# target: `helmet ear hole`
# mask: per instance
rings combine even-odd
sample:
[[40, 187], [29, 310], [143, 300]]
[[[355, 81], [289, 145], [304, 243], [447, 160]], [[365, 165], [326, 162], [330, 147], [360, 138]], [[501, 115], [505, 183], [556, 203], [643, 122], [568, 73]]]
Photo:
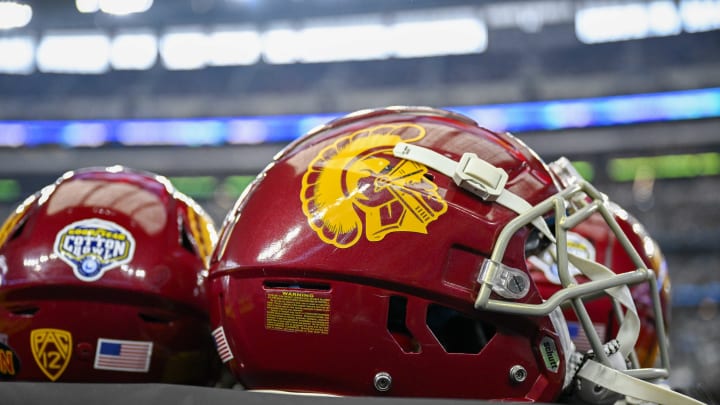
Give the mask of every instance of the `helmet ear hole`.
[[8, 308], [9, 312], [16, 316], [32, 317], [39, 311], [39, 307], [32, 305], [27, 305], [25, 306], [19, 306]]
[[144, 322], [156, 324], [168, 324], [174, 321], [176, 318], [167, 314], [150, 313], [144, 312], [139, 312], [138, 315]]
[[484, 348], [495, 333], [495, 328], [491, 325], [479, 321], [466, 316], [456, 310], [435, 304], [429, 304], [427, 312], [427, 324], [433, 334], [443, 347], [447, 353], [458, 353], [477, 354]]
[[406, 323], [407, 301], [407, 297], [397, 296], [390, 296], [388, 304], [388, 309], [387, 328], [393, 338], [405, 353], [419, 353], [421, 348], [419, 344], [407, 327]]

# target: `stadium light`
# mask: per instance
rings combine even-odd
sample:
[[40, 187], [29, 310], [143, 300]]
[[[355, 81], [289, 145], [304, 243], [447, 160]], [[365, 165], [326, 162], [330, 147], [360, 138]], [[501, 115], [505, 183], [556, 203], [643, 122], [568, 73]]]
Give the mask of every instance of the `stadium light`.
[[33, 13], [32, 11], [32, 7], [26, 4], [22, 4], [12, 1], [7, 2], [0, 2], [0, 29], [8, 29], [24, 27], [31, 21]]
[[188, 27], [184, 28], [174, 28], [168, 31], [160, 40], [160, 56], [165, 67], [170, 70], [188, 70], [204, 68], [207, 65], [209, 52], [207, 36], [201, 28], [195, 27]]
[[387, 31], [383, 25], [379, 14], [371, 16], [356, 16], [349, 18], [338, 18], [307, 21], [304, 28], [298, 32], [299, 38], [297, 42], [301, 45], [299, 60], [306, 63], [357, 60], [384, 59], [388, 57], [390, 53]]
[[476, 14], [473, 8], [463, 7], [396, 13], [391, 21], [386, 22], [386, 18], [379, 14], [366, 15], [338, 18], [321, 18], [303, 21], [295, 26], [289, 22], [279, 22], [270, 26], [262, 35], [263, 55], [265, 62], [273, 64], [333, 62], [338, 61], [384, 59], [391, 57], [403, 58], [476, 53], [485, 51], [488, 41], [487, 26]]
[[[110, 41], [105, 34], [88, 42], [90, 49], [78, 45], [79, 38], [53, 38], [54, 34], [42, 34], [34, 62], [39, 70], [61, 73], [103, 73], [110, 65], [114, 69], [151, 69], [160, 55], [165, 68], [172, 70], [202, 69], [208, 66], [234, 66], [255, 64], [261, 59], [271, 64], [312, 63], [376, 59], [426, 57], [478, 53], [484, 52], [488, 46], [488, 28], [518, 27], [529, 32], [540, 29], [546, 24], [565, 21], [574, 14], [576, 36], [582, 42], [588, 44], [672, 35], [720, 29], [720, 0], [621, 0], [588, 2], [571, 9], [569, 0], [541, 0], [489, 5], [485, 7], [451, 7], [349, 16], [326, 17], [293, 21], [289, 20], [271, 21], [260, 30], [252, 26], [205, 25], [182, 28], [171, 28], [159, 39], [149, 27], [136, 32], [120, 30]], [[13, 37], [2, 37], [0, 41], [0, 73], [28, 74], [34, 70], [32, 57], [28, 56], [27, 43], [14, 42]], [[104, 6], [106, 11], [121, 14], [134, 10], [141, 11], [152, 4], [152, 0], [89, 0], [76, 0], [76, 6], [80, 12], [96, 12]], [[0, 0], [0, 28], [11, 25], [5, 22], [12, 14], [3, 8], [12, 5], [31, 10], [27, 5]]]
[[720, 29], [720, 0], [686, 0], [680, 2], [679, 7], [682, 18], [685, 31], [692, 33]]
[[94, 13], [100, 11], [109, 14], [121, 16], [136, 13], [142, 13], [148, 11], [151, 7], [153, 3], [153, 0], [75, 0], [76, 9], [82, 13]]
[[78, 73], [99, 74], [108, 71], [110, 63], [110, 39], [103, 33], [87, 31], [89, 32], [65, 32], [49, 33], [43, 37], [36, 50], [36, 60], [38, 68], [42, 72], [65, 73]]
[[76, 0], [75, 2], [77, 10], [82, 13], [93, 13], [99, 11], [99, 4], [98, 0]]
[[487, 28], [483, 21], [475, 16], [472, 9], [461, 8], [459, 9], [439, 9], [431, 11], [398, 13], [393, 24], [391, 34], [393, 50], [393, 56], [402, 58], [475, 53], [480, 53], [486, 50], [488, 42]]
[[673, 1], [655, 1], [647, 5], [647, 15], [649, 22], [649, 27], [650, 35], [655, 36], [664, 36], [677, 35], [682, 32], [682, 22], [676, 6]]
[[126, 15], [136, 13], [142, 13], [150, 9], [153, 3], [153, 0], [99, 0], [99, 7], [102, 12], [115, 15]]
[[576, 35], [581, 42], [590, 44], [595, 43], [619, 41], [671, 35], [676, 35], [682, 32], [682, 21], [675, 2], [668, 0], [663, 0], [646, 3], [634, 2], [595, 6], [582, 7], [576, 12], [575, 23]]
[[121, 70], [143, 70], [150, 69], [156, 63], [158, 50], [157, 39], [151, 31], [136, 31], [132, 32], [122, 32], [117, 34], [113, 39], [111, 47], [111, 64], [114, 69]]
[[576, 36], [584, 43], [608, 42], [642, 38], [646, 36], [648, 30], [644, 5], [636, 3], [630, 4], [583, 8], [577, 11], [575, 22]]
[[0, 65], [0, 73], [21, 74], [29, 74], [33, 72], [34, 68], [34, 54], [35, 44], [33, 38], [28, 36], [19, 36], [15, 37], [0, 38]]
[[288, 64], [296, 62], [300, 59], [300, 48], [302, 45], [299, 40], [299, 36], [296, 31], [289, 22], [276, 22], [263, 33], [261, 37], [263, 52], [263, 58], [267, 63], [274, 64]]
[[216, 27], [208, 36], [207, 41], [209, 46], [208, 64], [215, 66], [250, 65], [256, 63], [260, 59], [261, 53], [261, 42], [259, 33], [253, 29], [240, 27]]

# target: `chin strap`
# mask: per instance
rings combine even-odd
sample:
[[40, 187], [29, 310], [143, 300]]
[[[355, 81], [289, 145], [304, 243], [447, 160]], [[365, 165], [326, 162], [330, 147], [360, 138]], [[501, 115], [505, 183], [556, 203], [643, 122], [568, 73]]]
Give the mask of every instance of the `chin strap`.
[[[580, 385], [585, 381], [613, 392], [635, 399], [655, 404], [682, 405], [691, 404], [698, 405], [703, 403], [677, 392], [656, 384], [637, 378], [623, 371], [625, 359], [632, 352], [639, 333], [640, 323], [638, 314], [627, 286], [621, 286], [605, 290], [610, 296], [618, 301], [626, 310], [615, 340], [608, 342], [603, 348], [613, 367], [594, 361], [592, 353], [585, 354], [575, 353], [574, 365], [576, 378], [580, 378]], [[570, 254], [567, 259], [585, 275], [592, 280], [598, 280], [611, 277], [615, 274], [606, 267], [596, 262]], [[592, 400], [581, 393], [584, 400]]]
[[[641, 400], [641, 403], [647, 403], [667, 405], [704, 405], [703, 403], [678, 392], [670, 390], [661, 385], [655, 384], [629, 375], [620, 370], [615, 369], [604, 365], [591, 359], [587, 359], [578, 371], [576, 376], [612, 391], [626, 396], [630, 398]], [[634, 401], [631, 403], [638, 403]]]
[[[503, 169], [499, 168], [480, 158], [475, 153], [464, 153], [459, 161], [455, 161], [430, 149], [416, 145], [400, 142], [394, 148], [393, 152], [396, 157], [417, 162], [434, 169], [443, 174], [452, 178], [456, 185], [474, 194], [485, 201], [497, 203], [519, 214], [523, 214], [532, 208], [532, 205], [521, 197], [504, 188], [508, 179], [508, 175]], [[538, 217], [531, 223], [550, 240], [555, 241], [554, 236], [542, 218]]]
[[[620, 325], [616, 338], [619, 344], [618, 350], [624, 359], [633, 352], [635, 344], [639, 335], [640, 325], [640, 320], [632, 296], [628, 287], [624, 285], [617, 287], [610, 288], [604, 291], [623, 306], [626, 310]], [[606, 279], [615, 276], [614, 272], [603, 265], [598, 263], [572, 254], [568, 254], [568, 260], [571, 263], [592, 281]]]

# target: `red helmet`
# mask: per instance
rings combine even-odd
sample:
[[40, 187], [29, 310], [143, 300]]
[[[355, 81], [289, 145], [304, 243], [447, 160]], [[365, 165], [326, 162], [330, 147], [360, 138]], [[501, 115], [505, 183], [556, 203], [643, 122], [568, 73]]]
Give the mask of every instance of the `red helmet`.
[[165, 177], [115, 166], [106, 168], [89, 168], [69, 172], [22, 203], [10, 216], [0, 230], [0, 377], [17, 380], [73, 382], [158, 382], [196, 384], [210, 384], [219, 364], [209, 332], [204, 281], [207, 274], [207, 260], [217, 238], [212, 220], [194, 201], [174, 189]]
[[[584, 220], [594, 212], [607, 212], [605, 197], [584, 181], [565, 188], [538, 156], [514, 136], [488, 131], [462, 115], [424, 107], [395, 107], [350, 114], [315, 130], [288, 146], [253, 182], [226, 217], [210, 267], [210, 317], [220, 357], [245, 388], [348, 395], [382, 395], [542, 401], [554, 401], [570, 388], [575, 377], [612, 389], [612, 383], [595, 376], [597, 370], [621, 370], [638, 331], [631, 315], [610, 344], [597, 343], [594, 357], [575, 354], [560, 305], [569, 302], [582, 309], [582, 298], [606, 292], [634, 312], [626, 284], [656, 281], [645, 267], [620, 275], [567, 254], [566, 224]], [[563, 288], [551, 297], [543, 297], [528, 273], [525, 252], [557, 239]], [[594, 278], [580, 287], [574, 286], [566, 268], [570, 259]], [[552, 217], [557, 223], [553, 233], [546, 224]], [[654, 379], [653, 370], [634, 374]]]
[[[575, 254], [604, 265], [616, 272], [627, 272], [635, 270], [636, 266], [601, 215], [597, 213], [567, 233], [569, 249]], [[658, 244], [647, 232], [639, 221], [617, 205], [608, 202], [609, 211], [642, 258], [644, 265], [656, 273], [666, 334], [670, 317], [670, 280], [665, 260]], [[639, 284], [631, 287], [630, 291], [635, 302], [642, 326], [635, 349], [638, 363], [641, 367], [654, 367], [659, 350], [658, 336], [652, 298], [647, 284]], [[528, 257], [528, 265], [533, 279], [544, 296], [549, 297], [560, 289], [560, 284], [553, 249], [547, 248]], [[613, 309], [611, 300], [605, 296], [586, 304], [595, 329], [602, 340], [606, 336], [614, 336], [618, 331], [618, 319]], [[584, 352], [591, 349], [589, 341], [574, 312], [569, 309], [564, 312], [572, 338], [578, 350]], [[575, 266], [569, 265], [569, 269], [579, 282], [588, 282], [587, 278]]]

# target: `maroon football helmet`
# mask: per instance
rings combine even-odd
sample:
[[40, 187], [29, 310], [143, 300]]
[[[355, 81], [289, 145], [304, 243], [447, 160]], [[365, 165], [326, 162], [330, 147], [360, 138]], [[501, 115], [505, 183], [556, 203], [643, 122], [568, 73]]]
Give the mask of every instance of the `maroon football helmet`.
[[[567, 231], [596, 212], [608, 214], [607, 198], [581, 179], [565, 186], [534, 152], [512, 135], [490, 132], [466, 117], [446, 111], [420, 107], [394, 107], [354, 113], [311, 131], [281, 152], [244, 192], [226, 218], [210, 266], [209, 284], [211, 324], [221, 359], [246, 388], [343, 395], [376, 395], [466, 398], [550, 402], [576, 391], [589, 400], [605, 401], [607, 390], [622, 392], [630, 385], [666, 375], [666, 370], [625, 370], [640, 327], [627, 284], [647, 283], [659, 304], [654, 278], [611, 215], [604, 215], [637, 269], [620, 275], [594, 262], [568, 254]], [[572, 304], [581, 319], [589, 321], [582, 299], [607, 293], [626, 313], [617, 335], [594, 341], [595, 353], [576, 353], [560, 305]], [[526, 251], [537, 251], [550, 244], [556, 246], [562, 288], [550, 297], [543, 297], [527, 270]], [[581, 268], [592, 280], [578, 286], [568, 270], [568, 261]], [[624, 382], [619, 388], [605, 377]]]
[[213, 382], [220, 365], [209, 332], [205, 286], [208, 259], [217, 237], [212, 220], [193, 200], [174, 189], [167, 178], [114, 165], [106, 168], [88, 168], [69, 172], [22, 203], [10, 216], [0, 230], [0, 377], [12, 380], [74, 382], [161, 382], [205, 385]]

